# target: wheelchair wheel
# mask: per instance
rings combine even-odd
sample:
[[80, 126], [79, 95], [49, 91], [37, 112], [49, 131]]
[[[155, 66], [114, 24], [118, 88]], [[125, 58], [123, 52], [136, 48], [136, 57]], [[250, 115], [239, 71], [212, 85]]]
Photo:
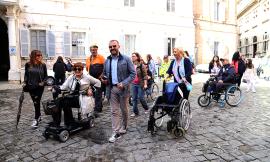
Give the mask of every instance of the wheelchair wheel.
[[182, 128], [176, 128], [176, 126], [173, 130], [173, 132], [175, 136], [175, 137], [180, 138], [178, 137], [183, 137], [185, 133], [185, 130]]
[[182, 99], [180, 106], [180, 116], [179, 120], [180, 124], [179, 126], [183, 128], [186, 132], [188, 129], [190, 124], [191, 116], [190, 104], [188, 100], [184, 99]]
[[199, 96], [197, 101], [200, 106], [203, 107], [207, 107], [210, 103], [210, 98], [205, 94], [203, 94]]
[[233, 107], [237, 106], [241, 101], [242, 99], [242, 92], [238, 86], [230, 86], [227, 90], [225, 95], [225, 99], [227, 104]]
[[151, 92], [150, 96], [153, 101], [158, 97], [159, 93], [159, 88], [157, 84], [155, 83], [154, 82], [151, 86]]

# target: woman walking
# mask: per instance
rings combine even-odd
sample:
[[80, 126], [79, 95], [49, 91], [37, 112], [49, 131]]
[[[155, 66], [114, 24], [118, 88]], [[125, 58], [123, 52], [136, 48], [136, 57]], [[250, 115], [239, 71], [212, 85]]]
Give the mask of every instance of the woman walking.
[[140, 59], [140, 57], [139, 53], [134, 52], [133, 54], [132, 52], [132, 61], [134, 65], [136, 73], [135, 79], [132, 82], [132, 95], [133, 109], [133, 113], [131, 114], [131, 118], [132, 117], [139, 115], [139, 111], [137, 105], [137, 99], [139, 99], [141, 103], [143, 108], [145, 109], [145, 113], [148, 113], [148, 109], [149, 109], [144, 97], [145, 96], [144, 91], [147, 87], [147, 75], [145, 67]]
[[191, 74], [192, 76], [192, 66], [190, 61], [189, 58], [185, 58], [185, 54], [182, 48], [174, 48], [173, 51], [175, 59], [175, 60], [172, 61], [168, 70], [167, 73], [174, 76], [174, 82], [180, 83], [179, 84], [181, 91], [182, 89], [183, 94], [183, 98], [188, 99], [190, 91], [189, 87], [186, 86], [192, 84]]
[[65, 74], [67, 70], [67, 66], [64, 62], [62, 57], [60, 56], [58, 56], [57, 60], [53, 66], [53, 69], [56, 82], [57, 85], [62, 85], [64, 83], [65, 79]]
[[30, 55], [30, 61], [25, 64], [24, 86], [25, 91], [29, 92], [29, 93], [34, 104], [35, 111], [35, 115], [34, 120], [31, 126], [34, 127], [38, 127], [38, 125], [41, 120], [40, 115], [41, 117], [40, 108], [40, 103], [44, 89], [44, 81], [47, 76], [47, 70], [46, 65], [42, 60], [42, 55], [41, 51], [37, 50], [33, 50]]

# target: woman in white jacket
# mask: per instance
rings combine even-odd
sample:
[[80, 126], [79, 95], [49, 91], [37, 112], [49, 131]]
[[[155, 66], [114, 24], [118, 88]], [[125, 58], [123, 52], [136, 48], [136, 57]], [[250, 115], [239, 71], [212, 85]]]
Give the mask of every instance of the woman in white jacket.
[[69, 76], [67, 79], [60, 88], [54, 87], [54, 89], [59, 92], [65, 90], [70, 92], [69, 94], [62, 98], [60, 98], [58, 109], [59, 111], [54, 114], [53, 116], [54, 122], [56, 126], [60, 126], [61, 120], [61, 111], [63, 108], [64, 114], [64, 124], [67, 126], [71, 124], [75, 121], [74, 120], [71, 107], [75, 107], [80, 108], [80, 102], [79, 98], [80, 94], [81, 91], [85, 92], [85, 95], [90, 96], [94, 95], [93, 94], [91, 87], [89, 86], [92, 85], [96, 87], [101, 87], [101, 81], [93, 77], [88, 74], [83, 74], [83, 64], [80, 62], [74, 64], [73, 68], [74, 74]]
[[247, 92], [251, 90], [252, 90], [253, 93], [257, 92], [256, 91], [255, 89], [256, 75], [255, 69], [251, 59], [248, 59], [247, 61], [246, 70], [244, 74], [244, 79], [246, 79], [247, 83], [247, 90], [246, 90]]

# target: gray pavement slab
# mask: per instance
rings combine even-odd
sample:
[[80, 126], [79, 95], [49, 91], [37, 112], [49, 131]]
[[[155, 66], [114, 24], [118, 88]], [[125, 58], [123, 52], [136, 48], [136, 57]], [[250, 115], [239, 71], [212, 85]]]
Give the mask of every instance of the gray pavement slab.
[[[162, 128], [153, 136], [147, 132], [147, 124], [148, 116], [143, 113], [138, 117], [130, 119], [128, 131], [122, 138], [113, 143], [108, 143], [108, 139], [112, 133], [111, 126], [110, 108], [107, 104], [99, 118], [96, 119], [94, 128], [81, 131], [71, 136], [67, 143], [62, 143], [52, 138], [46, 140], [42, 135], [47, 122], [51, 121], [51, 116], [45, 116], [42, 110], [42, 121], [40, 125], [36, 130], [30, 127], [34, 115], [33, 108], [33, 104], [28, 94], [25, 95], [25, 100], [23, 104], [21, 119], [17, 131], [15, 128], [15, 122], [18, 104], [18, 100], [21, 90], [19, 86], [12, 88], [5, 88], [0, 84], [0, 117], [0, 161], [116, 161], [120, 162], [133, 161], [236, 161], [269, 161], [270, 157], [270, 87], [266, 83], [257, 87], [257, 93], [246, 93], [244, 84], [240, 87], [243, 91], [243, 101], [238, 107], [231, 107], [226, 104], [224, 109], [220, 109], [217, 103], [212, 103], [206, 108], [201, 108], [197, 103], [197, 99], [201, 92], [202, 83], [195, 81], [193, 89], [190, 95], [190, 99], [192, 114], [192, 122], [189, 129], [184, 137], [180, 138], [173, 137], [173, 135], [166, 132], [166, 123], [164, 123]], [[46, 90], [42, 100], [51, 99], [51, 94]], [[143, 112], [143, 108], [139, 107], [139, 111]]]

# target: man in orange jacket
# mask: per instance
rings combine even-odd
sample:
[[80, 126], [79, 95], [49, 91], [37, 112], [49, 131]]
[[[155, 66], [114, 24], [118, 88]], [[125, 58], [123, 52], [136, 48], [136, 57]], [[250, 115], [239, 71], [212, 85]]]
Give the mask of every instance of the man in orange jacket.
[[[98, 46], [94, 44], [95, 45], [91, 45], [90, 48], [91, 55], [86, 60], [86, 70], [88, 71], [90, 75], [100, 80], [103, 72], [104, 67], [105, 59], [102, 55], [98, 54]], [[102, 88], [97, 88], [95, 94], [95, 105], [94, 109], [95, 113], [101, 112], [103, 107], [102, 102]], [[104, 85], [101, 86], [104, 87]]]

